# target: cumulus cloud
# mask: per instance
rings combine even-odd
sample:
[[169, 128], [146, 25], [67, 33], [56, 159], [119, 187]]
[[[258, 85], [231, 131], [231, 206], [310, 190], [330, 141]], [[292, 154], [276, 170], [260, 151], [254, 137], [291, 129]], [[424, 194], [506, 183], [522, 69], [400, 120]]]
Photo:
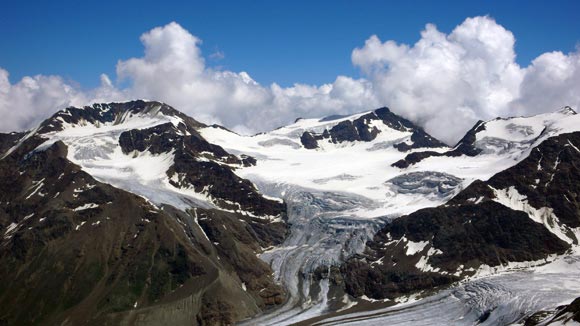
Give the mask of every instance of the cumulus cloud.
[[45, 76], [39, 75], [32, 77], [25, 77], [20, 81], [12, 85], [9, 81], [9, 75], [7, 71], [0, 68], [0, 112], [2, 116], [0, 120], [0, 129], [5, 131], [30, 127], [34, 124], [38, 123], [40, 117], [46, 117], [55, 111], [55, 108], [73, 104], [79, 104], [86, 101], [85, 96], [74, 87], [67, 84], [59, 76]]
[[[428, 24], [414, 45], [400, 44], [390, 40], [383, 43], [377, 36], [371, 36], [362, 47], [352, 50], [352, 63], [363, 71], [364, 78], [356, 79], [341, 75], [328, 84], [318, 85], [295, 84], [291, 87], [282, 87], [276, 84], [265, 86], [254, 81], [248, 73], [222, 70], [207, 66], [200, 48], [201, 41], [175, 22], [153, 29], [140, 36], [144, 47], [144, 56], [119, 61], [116, 68], [117, 84], [105, 75], [101, 75], [101, 86], [86, 92], [57, 76], [42, 76], [26, 77], [14, 84], [9, 83], [7, 71], [0, 69], [0, 111], [6, 119], [0, 122], [0, 131], [28, 128], [59, 108], [69, 105], [83, 105], [91, 102], [144, 98], [163, 101], [206, 123], [218, 123], [240, 132], [249, 133], [269, 130], [291, 122], [298, 117], [319, 117], [332, 114], [349, 114], [386, 105], [396, 112], [416, 122], [435, 136], [450, 143], [456, 141], [478, 119], [551, 111], [566, 104], [578, 107], [579, 95], [575, 87], [580, 81], [580, 56], [578, 52], [567, 55], [559, 52], [542, 54], [527, 67], [521, 68], [515, 61], [515, 36], [489, 17], [476, 17], [467, 19], [448, 34], [438, 31], [434, 25]], [[120, 88], [118, 81], [129, 86]]]
[[320, 86], [298, 85], [288, 88], [283, 88], [275, 84], [265, 87], [253, 80], [248, 73], [215, 70], [206, 66], [199, 47], [200, 41], [176, 23], [171, 23], [163, 27], [158, 27], [143, 35], [141, 39], [145, 47], [145, 57], [120, 61], [117, 66], [117, 75], [123, 79], [127, 79], [132, 83], [129, 92], [133, 97], [157, 99], [168, 103], [200, 120], [212, 123], [220, 123], [241, 132], [250, 132], [263, 131], [275, 128], [292, 121], [298, 116], [317, 116], [341, 111], [347, 113], [376, 105], [373, 94], [362, 90], [369, 86], [368, 82], [339, 76], [334, 83]]
[[436, 137], [449, 143], [455, 142], [479, 119], [485, 120], [499, 116], [527, 115], [556, 110], [564, 105], [579, 106], [579, 90], [573, 85], [578, 85], [580, 70], [579, 53], [565, 55], [559, 52], [543, 54], [533, 61], [529, 67], [523, 69], [515, 61], [516, 55], [514, 50], [515, 36], [489, 17], [475, 17], [467, 19], [449, 34], [441, 33], [434, 25], [428, 24], [422, 33], [420, 40], [413, 45], [401, 44], [391, 41], [382, 42], [377, 36], [371, 36], [361, 48], [353, 49], [352, 62], [361, 69], [372, 83], [379, 101], [389, 106], [396, 112], [418, 123]]
[[33, 127], [46, 118], [53, 114], [59, 109], [69, 106], [82, 106], [88, 103], [120, 100], [127, 97], [123, 92], [114, 87], [107, 75], [101, 75], [101, 86], [92, 90], [84, 91], [77, 85], [66, 81], [61, 76], [50, 76], [38, 75], [30, 77], [26, 76], [16, 83], [12, 85], [9, 80], [9, 73], [0, 67], [0, 116], [0, 132], [19, 131]]
[[535, 114], [545, 112], [548, 108], [560, 107], [568, 105], [576, 109], [580, 108], [580, 50], [565, 56], [562, 52], [554, 52], [546, 53], [533, 60], [530, 66], [525, 69], [525, 76], [521, 84], [520, 93], [520, 97], [510, 104], [518, 114]]
[[43, 76], [27, 77], [13, 85], [9, 84], [7, 71], [0, 70], [0, 111], [8, 113], [10, 122], [0, 123], [0, 131], [29, 128], [58, 109], [70, 105], [83, 105], [93, 102], [113, 101], [140, 98], [152, 99], [165, 102], [203, 122], [221, 124], [243, 133], [251, 133], [269, 130], [291, 122], [298, 117], [314, 117], [333, 114], [346, 114], [372, 108], [378, 105], [369, 82], [339, 75], [333, 83], [318, 86], [299, 84], [285, 88], [275, 84], [264, 86], [253, 80], [248, 73], [217, 70], [207, 66], [200, 50], [200, 40], [173, 21], [166, 26], [154, 28], [140, 37], [144, 47], [143, 57], [119, 61], [116, 68], [118, 82], [128, 82], [129, 86], [123, 89], [117, 88], [107, 75], [101, 75], [101, 84], [98, 88], [83, 92], [56, 76]]
[[375, 35], [368, 39], [363, 47], [355, 49], [352, 54], [352, 62], [368, 74], [376, 89], [376, 93], [382, 103], [387, 103], [395, 111], [424, 126], [428, 132], [445, 141], [451, 142], [458, 139], [476, 120], [511, 114], [508, 104], [519, 96], [519, 88], [525, 72], [515, 63], [514, 45], [515, 41], [514, 35], [488, 17], [469, 18], [447, 35], [441, 32], [433, 25], [429, 24], [421, 34], [421, 39], [412, 46], [404, 44], [399, 45], [392, 41], [382, 42]]

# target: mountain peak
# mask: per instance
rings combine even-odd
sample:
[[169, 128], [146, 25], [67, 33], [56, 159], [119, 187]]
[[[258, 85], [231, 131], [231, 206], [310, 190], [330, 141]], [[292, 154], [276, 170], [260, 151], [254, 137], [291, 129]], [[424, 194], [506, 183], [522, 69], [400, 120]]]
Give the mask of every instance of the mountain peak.
[[566, 106], [561, 109], [557, 111], [559, 113], [569, 115], [576, 115], [577, 113], [576, 111], [569, 106]]
[[391, 141], [395, 141], [394, 137], [401, 140], [393, 145], [400, 151], [407, 151], [413, 148], [426, 147], [446, 147], [443, 143], [429, 135], [425, 131], [408, 120], [392, 112], [386, 106], [372, 111], [367, 111], [352, 115], [333, 115], [318, 119], [306, 119], [298, 120], [295, 124], [279, 129], [293, 133], [298, 132], [303, 146], [308, 149], [315, 149], [327, 143], [333, 144], [350, 143], [357, 141], [369, 142], [374, 141], [382, 134]]
[[116, 126], [126, 124], [130, 127], [131, 121], [142, 120], [139, 122], [149, 119], [152, 124], [160, 121], [171, 122], [176, 126], [182, 124], [189, 129], [193, 130], [204, 125], [166, 104], [158, 101], [132, 100], [124, 102], [96, 103], [79, 108], [71, 106], [58, 112], [43, 122], [39, 127], [37, 131], [41, 134], [56, 132], [75, 127], [91, 125], [98, 128], [105, 125]]

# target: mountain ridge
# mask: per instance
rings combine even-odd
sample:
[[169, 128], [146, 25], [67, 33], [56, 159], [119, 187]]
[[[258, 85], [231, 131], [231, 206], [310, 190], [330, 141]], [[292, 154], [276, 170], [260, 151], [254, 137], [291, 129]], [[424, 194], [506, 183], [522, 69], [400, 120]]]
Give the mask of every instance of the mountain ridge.
[[[245, 137], [220, 126], [204, 124], [161, 102], [136, 100], [120, 103], [103, 103], [61, 110], [28, 132], [0, 134], [0, 232], [4, 237], [0, 248], [1, 276], [15, 284], [34, 283], [44, 308], [27, 317], [23, 311], [37, 309], [35, 301], [26, 301], [16, 287], [5, 286], [1, 299], [0, 320], [11, 322], [21, 317], [27, 323], [72, 321], [93, 324], [145, 324], [166, 323], [229, 324], [258, 315], [248, 321], [266, 325], [302, 321], [312, 314], [345, 309], [372, 300], [393, 300], [422, 291], [432, 291], [479, 273], [481, 268], [501, 269], [504, 264], [528, 264], [564, 253], [578, 244], [577, 165], [580, 119], [571, 109], [537, 116], [496, 119], [476, 124], [455, 147], [448, 147], [387, 108], [328, 119], [303, 119], [269, 132]], [[50, 271], [53, 263], [76, 266], [78, 271], [67, 271], [70, 278], [54, 279], [51, 291], [29, 267], [36, 264]], [[81, 302], [80, 306], [57, 306], [48, 294], [58, 290], [70, 302]], [[81, 290], [67, 290], [65, 284], [77, 284], [84, 274], [92, 277]], [[91, 245], [92, 237], [98, 235], [107, 241]], [[467, 214], [478, 221], [468, 228]], [[57, 258], [55, 248], [62, 250], [62, 257]], [[87, 250], [71, 250], [80, 244]]]

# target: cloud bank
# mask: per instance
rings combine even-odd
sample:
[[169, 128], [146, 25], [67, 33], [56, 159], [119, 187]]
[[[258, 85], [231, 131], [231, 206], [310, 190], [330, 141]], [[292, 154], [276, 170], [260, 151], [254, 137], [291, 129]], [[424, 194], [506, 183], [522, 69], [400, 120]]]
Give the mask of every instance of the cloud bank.
[[[0, 123], [0, 131], [19, 130], [31, 127], [57, 110], [68, 105], [85, 105], [89, 103], [144, 98], [163, 101], [203, 122], [221, 124], [242, 133], [266, 131], [292, 122], [298, 117], [318, 117], [334, 114], [349, 114], [384, 106], [424, 127], [430, 134], [452, 144], [479, 119], [489, 119], [498, 116], [526, 115], [552, 111], [567, 104], [578, 109], [580, 101], [580, 53], [551, 52], [540, 55], [527, 67], [520, 67], [515, 61], [515, 36], [489, 17], [467, 18], [449, 34], [441, 33], [434, 25], [428, 24], [415, 44], [399, 44], [391, 40], [383, 42], [376, 36], [371, 36], [362, 47], [353, 50], [351, 60], [362, 71], [363, 79], [339, 76], [332, 82], [322, 85], [295, 84], [291, 87], [282, 87], [276, 84], [265, 86], [254, 81], [248, 73], [219, 70], [207, 66], [200, 48], [200, 40], [175, 22], [153, 29], [140, 36], [144, 47], [144, 56], [119, 61], [116, 67], [116, 84], [107, 76], [102, 74], [100, 87], [86, 91], [58, 76], [41, 76], [25, 77], [14, 84], [9, 83], [7, 71], [0, 68], [0, 113], [4, 118]], [[115, 86], [121, 83], [129, 85], [125, 87]]]

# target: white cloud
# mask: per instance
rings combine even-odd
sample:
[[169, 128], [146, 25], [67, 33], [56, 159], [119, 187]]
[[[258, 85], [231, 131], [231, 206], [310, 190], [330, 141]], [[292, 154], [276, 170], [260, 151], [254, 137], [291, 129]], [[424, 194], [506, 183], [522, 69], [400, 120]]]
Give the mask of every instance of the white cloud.
[[525, 76], [522, 82], [520, 92], [520, 97], [510, 104], [519, 114], [534, 114], [544, 112], [548, 109], [568, 105], [576, 109], [580, 107], [580, 51], [566, 55], [560, 52], [552, 52], [543, 54], [534, 60], [530, 66], [526, 68]]
[[0, 120], [0, 130], [6, 131], [11, 130], [16, 130], [31, 126], [39, 122], [41, 117], [45, 117], [53, 113], [55, 109], [66, 105], [83, 103], [86, 100], [83, 94], [74, 87], [67, 84], [59, 76], [45, 76], [39, 75], [32, 77], [25, 77], [20, 81], [12, 85], [9, 81], [9, 75], [7, 71], [0, 68], [0, 113], [2, 117]]
[[85, 104], [90, 102], [142, 98], [164, 101], [197, 119], [209, 123], [219, 123], [238, 131], [248, 133], [268, 130], [291, 122], [298, 117], [317, 117], [333, 114], [347, 114], [386, 105], [396, 112], [418, 123], [434, 135], [447, 142], [456, 141], [476, 120], [518, 114], [526, 114], [550, 111], [564, 105], [579, 105], [580, 59], [578, 52], [567, 55], [557, 52], [542, 54], [528, 67], [522, 68], [515, 62], [514, 35], [488, 17], [467, 18], [449, 34], [442, 33], [433, 25], [427, 25], [419, 41], [412, 45], [383, 42], [376, 36], [371, 36], [362, 47], [353, 50], [352, 61], [366, 76], [362, 80], [339, 75], [332, 83], [321, 85], [297, 84], [291, 87], [281, 87], [275, 83], [269, 86], [260, 85], [245, 72], [224, 71], [206, 66], [200, 47], [201, 41], [176, 23], [155, 28], [140, 37], [145, 49], [143, 57], [118, 61], [116, 72], [118, 81], [127, 81], [128, 87], [120, 88], [105, 75], [101, 75], [101, 86], [86, 92], [56, 76], [42, 76], [26, 77], [14, 84], [9, 83], [7, 71], [0, 69], [0, 112], [5, 118], [0, 123], [0, 131], [29, 128], [63, 106]]
[[[198, 45], [200, 41], [176, 23], [171, 23], [144, 34], [141, 39], [145, 47], [145, 56], [141, 58], [133, 58], [126, 61], [120, 61], [117, 66], [118, 77], [130, 80], [132, 85], [128, 91], [133, 97], [157, 99], [166, 102], [200, 120], [212, 123], [219, 123], [241, 132], [250, 132], [263, 131], [275, 128], [292, 121], [298, 116], [316, 116], [340, 110], [349, 112], [362, 110], [376, 104], [371, 94], [357, 90], [369, 84], [364, 81], [358, 81], [345, 77], [338, 77], [335, 83], [318, 87], [314, 86], [298, 85], [288, 88], [282, 88], [275, 84], [265, 87], [257, 83], [245, 72], [220, 71], [206, 67]], [[352, 91], [348, 92], [342, 89], [346, 82], [350, 83], [357, 96], [352, 96]], [[365, 95], [370, 97], [366, 98], [357, 95]]]
[[10, 84], [8, 72], [0, 67], [0, 116], [0, 132], [19, 131], [33, 127], [60, 109], [69, 106], [81, 106], [93, 102], [112, 101], [126, 98], [122, 91], [116, 89], [106, 75], [101, 75], [101, 86], [88, 92], [81, 91], [79, 86], [65, 82], [60, 76], [48, 76], [38, 75], [31, 77], [27, 76], [14, 84]]
[[525, 73], [515, 62], [514, 44], [515, 40], [513, 35], [488, 17], [469, 18], [447, 35], [441, 32], [433, 25], [427, 25], [418, 42], [411, 46], [403, 44], [399, 45], [391, 41], [381, 42], [375, 35], [368, 39], [363, 47], [355, 49], [352, 54], [353, 63], [366, 72], [376, 89], [376, 93], [382, 103], [388, 104], [393, 110], [424, 126], [428, 132], [445, 141], [454, 142], [478, 119], [487, 119], [511, 114], [508, 104], [519, 96], [519, 86]]
[[[248, 133], [270, 130], [293, 121], [298, 117], [314, 117], [337, 113], [350, 113], [378, 106], [373, 93], [369, 91], [371, 85], [368, 81], [339, 76], [334, 83], [316, 86], [298, 84], [288, 88], [282, 88], [275, 84], [265, 87], [254, 81], [248, 73], [215, 70], [206, 66], [199, 46], [201, 41], [174, 22], [165, 26], [155, 28], [140, 37], [145, 49], [144, 57], [118, 61], [116, 72], [119, 81], [128, 81], [130, 85], [123, 89], [116, 88], [107, 75], [101, 75], [101, 87], [85, 92], [68, 84], [59, 77], [49, 76], [26, 77], [14, 85], [9, 84], [6, 71], [0, 69], [0, 112], [6, 112], [10, 118], [0, 125], [0, 131], [17, 130], [31, 127], [58, 109], [68, 105], [82, 105], [95, 102], [143, 98], [163, 101], [201, 121], [209, 123], [219, 123], [238, 131]], [[28, 86], [33, 79], [38, 86]]]

